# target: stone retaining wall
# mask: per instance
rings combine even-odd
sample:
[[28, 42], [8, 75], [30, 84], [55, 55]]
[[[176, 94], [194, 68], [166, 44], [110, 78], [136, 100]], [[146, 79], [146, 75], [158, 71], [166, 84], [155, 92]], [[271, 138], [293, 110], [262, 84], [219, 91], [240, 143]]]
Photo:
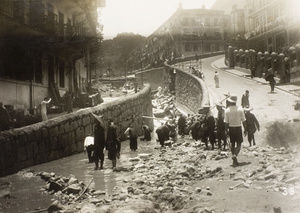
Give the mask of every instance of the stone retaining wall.
[[185, 106], [194, 113], [198, 113], [199, 108], [206, 104], [210, 105], [210, 102], [208, 90], [203, 80], [189, 73], [173, 67], [165, 63], [165, 73], [164, 80], [165, 84], [170, 90], [175, 92], [175, 98], [176, 96], [175, 102]]
[[153, 119], [143, 119], [141, 115], [153, 116], [152, 109], [151, 94], [150, 85], [146, 83], [145, 88], [138, 93], [107, 103], [103, 103], [97, 106], [91, 108], [87, 108], [26, 127], [5, 131], [0, 133], [0, 176], [3, 176], [14, 173], [24, 168], [58, 159], [64, 157], [77, 153], [82, 152], [84, 148], [83, 144], [86, 136], [93, 134], [93, 130], [95, 122], [91, 112], [104, 115], [104, 121], [106, 124], [109, 117], [113, 118], [118, 127], [120, 139], [125, 140], [124, 132], [129, 125], [133, 124], [137, 131], [138, 135], [142, 134], [141, 125], [146, 124], [153, 129]]

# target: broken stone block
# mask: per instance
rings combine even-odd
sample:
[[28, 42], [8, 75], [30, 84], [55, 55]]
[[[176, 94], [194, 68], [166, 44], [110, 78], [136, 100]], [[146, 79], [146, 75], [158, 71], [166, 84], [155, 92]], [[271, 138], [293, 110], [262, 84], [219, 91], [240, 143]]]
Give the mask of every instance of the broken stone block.
[[63, 189], [63, 186], [60, 184], [56, 182], [50, 182], [49, 191], [53, 191], [52, 190], [55, 192], [59, 191]]
[[287, 179], [285, 182], [285, 183], [292, 184], [299, 181], [299, 177], [294, 177]]
[[48, 208], [47, 210], [49, 213], [56, 212], [63, 209], [63, 205], [58, 201], [54, 201]]
[[70, 177], [69, 182], [68, 180], [68, 185], [72, 185], [73, 184], [78, 183], [78, 179], [74, 177]]
[[276, 177], [272, 172], [264, 176], [264, 180], [267, 180], [276, 178]]
[[73, 184], [69, 186], [66, 188], [67, 195], [68, 194], [78, 194], [82, 189], [79, 184]]

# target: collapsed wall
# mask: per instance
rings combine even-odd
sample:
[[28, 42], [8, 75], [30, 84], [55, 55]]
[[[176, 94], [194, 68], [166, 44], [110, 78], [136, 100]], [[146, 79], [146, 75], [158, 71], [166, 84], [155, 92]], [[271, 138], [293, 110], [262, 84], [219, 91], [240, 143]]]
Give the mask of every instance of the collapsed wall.
[[175, 103], [179, 104], [185, 107], [194, 113], [198, 113], [198, 110], [204, 105], [210, 105], [209, 96], [208, 90], [203, 80], [189, 73], [177, 68], [175, 68], [165, 63], [165, 71], [164, 80], [166, 87], [168, 87], [171, 92], [173, 91], [175, 95]]
[[125, 140], [124, 132], [128, 126], [132, 124], [136, 128], [138, 136], [142, 134], [141, 126], [145, 124], [153, 129], [153, 119], [143, 119], [142, 115], [153, 116], [152, 110], [151, 93], [150, 85], [146, 84], [144, 88], [138, 93], [124, 97], [114, 101], [98, 105], [94, 107], [82, 109], [75, 112], [57, 117], [49, 120], [24, 127], [2, 132], [0, 132], [0, 176], [3, 176], [14, 173], [24, 168], [58, 159], [78, 153], [83, 151], [84, 147], [83, 143], [86, 136], [93, 134], [95, 121], [91, 113], [99, 114], [103, 114], [104, 121], [106, 125], [109, 117], [113, 117], [117, 126], [121, 140]]

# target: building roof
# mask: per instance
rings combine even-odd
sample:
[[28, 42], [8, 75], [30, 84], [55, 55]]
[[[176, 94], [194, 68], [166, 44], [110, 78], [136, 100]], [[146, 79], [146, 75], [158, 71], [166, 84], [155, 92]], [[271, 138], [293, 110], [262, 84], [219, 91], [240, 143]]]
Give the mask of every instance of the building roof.
[[215, 2], [210, 9], [215, 10], [220, 10], [224, 11], [225, 14], [230, 14], [232, 10], [232, 8], [235, 4], [237, 7], [237, 9], [244, 9], [244, 7], [246, 4], [246, 0], [216, 0]]

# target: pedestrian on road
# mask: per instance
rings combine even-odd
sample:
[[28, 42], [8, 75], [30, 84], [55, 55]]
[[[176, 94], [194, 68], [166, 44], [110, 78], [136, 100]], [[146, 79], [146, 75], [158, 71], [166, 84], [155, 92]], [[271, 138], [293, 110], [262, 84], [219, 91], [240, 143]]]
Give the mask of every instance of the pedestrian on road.
[[224, 117], [226, 136], [229, 129], [229, 133], [231, 145], [231, 149], [233, 164], [234, 167], [239, 165], [238, 164], [237, 157], [240, 151], [243, 140], [242, 128], [241, 123], [243, 124], [244, 128], [244, 133], [246, 136], [247, 132], [246, 120], [245, 115], [243, 109], [238, 107], [236, 104], [237, 100], [237, 96], [232, 94], [228, 100], [230, 104], [230, 105], [225, 111], [225, 115]]
[[253, 108], [248, 106], [247, 106], [244, 108], [246, 121], [248, 133], [248, 141], [250, 146], [252, 146], [252, 142], [253, 140], [253, 145], [256, 145], [255, 141], [254, 134], [256, 131], [256, 130], [260, 131], [260, 125], [255, 115], [250, 112], [251, 110], [252, 112]]
[[219, 88], [219, 80], [220, 76], [216, 70], [215, 72], [214, 79], [215, 83], [215, 87], [218, 88]]
[[4, 107], [2, 102], [0, 102], [0, 131], [9, 130], [10, 128], [11, 122], [11, 118], [7, 109]]
[[142, 141], [151, 141], [151, 133], [152, 131], [149, 126], [145, 125], [143, 125], [142, 128], [144, 134], [144, 138], [139, 139]]
[[276, 82], [274, 78], [274, 74], [272, 74], [272, 69], [270, 68], [266, 74], [266, 76], [265, 80], [269, 82], [271, 90], [271, 93], [275, 92], [274, 91], [274, 87], [275, 89]]
[[117, 128], [113, 122], [113, 118], [109, 118], [108, 123], [107, 135], [106, 144], [106, 148], [108, 151], [108, 157], [112, 162], [112, 168], [115, 168], [117, 159], [118, 158], [120, 157], [121, 144], [117, 134]]
[[93, 112], [92, 114], [96, 121], [96, 125], [94, 131], [94, 146], [93, 159], [95, 163], [95, 170], [98, 170], [99, 166], [99, 160], [100, 162], [100, 169], [103, 169], [104, 157], [105, 139], [105, 126], [102, 117], [104, 116], [100, 115], [95, 115]]
[[130, 146], [130, 150], [132, 151], [136, 151], [137, 149], [137, 136], [133, 127], [133, 125], [130, 125], [130, 127], [128, 127], [124, 133], [124, 134], [129, 136]]
[[41, 103], [41, 113], [42, 121], [44, 121], [48, 120], [47, 113], [47, 103], [48, 105], [51, 101], [51, 98], [45, 97], [43, 101]]
[[247, 89], [243, 95], [242, 96], [241, 101], [241, 105], [244, 109], [246, 106], [250, 106], [249, 99], [249, 92]]
[[217, 103], [216, 105], [218, 112], [216, 120], [216, 125], [217, 133], [218, 147], [220, 149], [222, 149], [222, 140], [223, 142], [223, 150], [225, 150], [227, 142], [226, 139], [225, 129], [224, 116], [225, 112], [225, 108], [222, 103]]

